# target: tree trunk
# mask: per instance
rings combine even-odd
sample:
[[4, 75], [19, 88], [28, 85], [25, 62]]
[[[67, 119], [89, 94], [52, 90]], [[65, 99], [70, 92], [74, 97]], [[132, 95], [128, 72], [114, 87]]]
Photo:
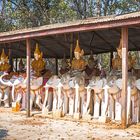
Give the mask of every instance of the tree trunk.
[[99, 17], [101, 13], [100, 12], [100, 0], [97, 0], [97, 16]]
[[84, 0], [84, 19], [86, 19], [86, 0]]

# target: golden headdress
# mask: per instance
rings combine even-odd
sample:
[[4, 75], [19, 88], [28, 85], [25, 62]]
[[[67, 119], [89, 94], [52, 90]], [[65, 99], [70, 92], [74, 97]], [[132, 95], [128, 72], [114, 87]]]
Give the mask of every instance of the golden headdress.
[[3, 48], [2, 50], [1, 56], [1, 60], [2, 58], [6, 60], [7, 58], [8, 60], [8, 55], [7, 57]]
[[36, 44], [36, 48], [34, 54], [42, 55], [41, 54], [41, 52], [39, 48], [39, 44], [37, 42]]
[[78, 52], [81, 53], [81, 49], [79, 45], [79, 40], [77, 40], [76, 45], [74, 52]]
[[79, 40], [77, 40], [76, 45], [74, 52], [78, 52], [79, 53], [82, 55], [84, 55], [84, 52], [82, 48], [82, 51], [79, 45]]

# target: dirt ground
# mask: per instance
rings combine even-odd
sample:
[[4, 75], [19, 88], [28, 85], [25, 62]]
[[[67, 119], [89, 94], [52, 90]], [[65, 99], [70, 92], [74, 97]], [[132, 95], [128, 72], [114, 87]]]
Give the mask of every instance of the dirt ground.
[[42, 117], [40, 117], [37, 115], [35, 115], [29, 118], [26, 117], [25, 112], [13, 113], [10, 109], [0, 108], [0, 140], [58, 140], [76, 140], [106, 140], [140, 140], [140, 124], [135, 125], [131, 125], [129, 128], [122, 130], [119, 125], [115, 124], [109, 124], [111, 123], [105, 124], [101, 124], [93, 122], [87, 123], [89, 122], [82, 122], [70, 121], [62, 119], [54, 119]]

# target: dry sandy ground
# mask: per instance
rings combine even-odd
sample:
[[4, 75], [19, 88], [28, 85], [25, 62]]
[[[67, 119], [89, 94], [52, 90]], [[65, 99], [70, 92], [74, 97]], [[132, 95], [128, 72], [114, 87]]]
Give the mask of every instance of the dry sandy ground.
[[29, 118], [27, 118], [25, 114], [20, 112], [21, 113], [15, 113], [11, 112], [11, 109], [8, 109], [0, 108], [0, 140], [54, 140], [66, 140], [87, 140], [85, 139], [92, 140], [140, 140], [140, 124], [134, 125], [132, 125], [128, 128], [124, 130], [120, 129], [119, 125], [113, 124], [99, 124], [95, 123], [79, 122], [68, 121], [64, 120], [54, 119], [44, 118], [36, 116]]

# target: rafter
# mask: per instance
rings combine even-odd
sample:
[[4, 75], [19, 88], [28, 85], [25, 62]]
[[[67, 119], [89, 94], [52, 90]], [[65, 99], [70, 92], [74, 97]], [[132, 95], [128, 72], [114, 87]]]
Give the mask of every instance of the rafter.
[[112, 47], [114, 52], [116, 49], [116, 47], [114, 46], [102, 36], [98, 33], [94, 31], [95, 35], [96, 35], [101, 39], [112, 49]]
[[[70, 47], [70, 43], [69, 42], [63, 43], [59, 41], [54, 37], [53, 36], [49, 36], [49, 38], [50, 38], [55, 42], [58, 44], [59, 44], [60, 47], [64, 49], [69, 53], [69, 49], [70, 49], [66, 44], [68, 43]], [[65, 42], [65, 41], [64, 40], [64, 42]]]
[[[128, 37], [128, 41], [137, 51], [138, 47], [140, 50], [140, 47], [139, 47], [129, 38]], [[121, 33], [115, 29], [114, 30], [121, 38]]]

